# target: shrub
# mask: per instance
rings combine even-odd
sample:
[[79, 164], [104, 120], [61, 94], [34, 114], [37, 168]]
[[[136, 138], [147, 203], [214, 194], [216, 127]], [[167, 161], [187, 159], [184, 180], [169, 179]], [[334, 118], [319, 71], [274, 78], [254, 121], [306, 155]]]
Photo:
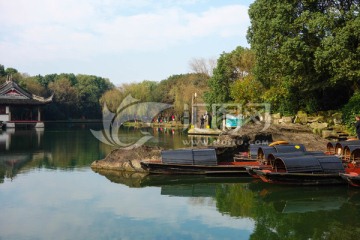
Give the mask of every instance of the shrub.
[[355, 117], [356, 115], [360, 115], [360, 92], [356, 92], [350, 99], [348, 103], [342, 108], [342, 116], [344, 124], [345, 124], [349, 131], [350, 131], [353, 133], [355, 133], [354, 123], [355, 121]]

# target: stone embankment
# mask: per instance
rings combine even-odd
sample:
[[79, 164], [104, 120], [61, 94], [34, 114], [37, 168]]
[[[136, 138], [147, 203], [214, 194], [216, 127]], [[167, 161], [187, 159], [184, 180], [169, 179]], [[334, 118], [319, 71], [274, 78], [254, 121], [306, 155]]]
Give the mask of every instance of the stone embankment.
[[282, 116], [279, 114], [272, 114], [272, 120], [273, 124], [277, 125], [288, 124], [294, 124], [307, 125], [311, 130], [314, 133], [321, 136], [326, 139], [331, 140], [341, 140], [352, 137], [346, 130], [345, 126], [342, 123], [342, 117], [341, 113], [337, 112], [330, 111], [326, 112], [320, 112], [316, 114], [310, 115], [304, 112], [300, 111], [295, 115], [291, 116]]

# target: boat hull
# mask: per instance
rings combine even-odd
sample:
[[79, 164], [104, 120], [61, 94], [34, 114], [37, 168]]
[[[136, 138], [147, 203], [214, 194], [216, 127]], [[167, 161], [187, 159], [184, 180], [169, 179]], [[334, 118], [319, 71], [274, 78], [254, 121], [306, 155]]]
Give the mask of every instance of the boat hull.
[[204, 175], [213, 174], [239, 174], [249, 176], [246, 170], [245, 165], [216, 165], [212, 166], [206, 165], [197, 165], [175, 164], [167, 164], [159, 162], [141, 162], [142, 168], [149, 172], [155, 174], [206, 174]]
[[360, 175], [356, 174], [358, 175], [352, 174], [345, 174], [341, 173], [340, 175], [346, 182], [352, 186], [356, 187], [360, 187]]
[[254, 172], [260, 177], [262, 181], [269, 183], [281, 184], [294, 185], [328, 185], [341, 184], [345, 184], [345, 182], [339, 174], [340, 173], [287, 173], [266, 171], [253, 169]]

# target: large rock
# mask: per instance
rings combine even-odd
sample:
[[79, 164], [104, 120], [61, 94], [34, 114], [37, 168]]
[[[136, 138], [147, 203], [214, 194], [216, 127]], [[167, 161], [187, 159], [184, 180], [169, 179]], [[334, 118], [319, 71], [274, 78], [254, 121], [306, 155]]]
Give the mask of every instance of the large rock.
[[288, 123], [293, 123], [293, 121], [294, 117], [292, 116], [283, 116], [280, 120], [279, 122], [281, 123], [290, 124]]
[[307, 122], [311, 123], [316, 122], [324, 122], [324, 116], [316, 116], [312, 117], [309, 117], [307, 118]]
[[305, 112], [299, 111], [296, 116], [294, 122], [295, 123], [306, 124], [308, 120], [308, 116]]
[[101, 160], [94, 161], [91, 165], [92, 168], [97, 169], [119, 170], [123, 171], [136, 172], [146, 172], [141, 166], [140, 162], [144, 160], [150, 160], [154, 161], [156, 160], [160, 160], [161, 156], [161, 151], [162, 149], [158, 147], [154, 147], [140, 146], [140, 147], [132, 149], [127, 150], [123, 149], [115, 149], [109, 153], [105, 159]]
[[324, 129], [328, 127], [328, 123], [323, 123], [325, 122], [321, 123], [317, 122], [312, 122], [310, 125], [311, 128], [314, 129]]

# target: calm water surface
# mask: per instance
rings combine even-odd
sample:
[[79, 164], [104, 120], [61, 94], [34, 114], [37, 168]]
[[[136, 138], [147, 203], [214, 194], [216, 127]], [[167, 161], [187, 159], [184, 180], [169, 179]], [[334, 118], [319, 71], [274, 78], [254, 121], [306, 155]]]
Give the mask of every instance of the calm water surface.
[[[148, 176], [110, 171], [102, 171], [94, 172], [89, 166], [95, 160], [102, 158], [113, 149], [99, 142], [91, 133], [89, 128], [100, 129], [94, 125], [70, 125], [58, 126], [47, 125], [44, 131], [26, 130], [7, 131], [0, 133], [0, 239], [262, 239], [359, 239], [360, 229], [360, 191], [346, 186], [317, 188], [313, 187], [290, 188], [265, 184], [249, 178], [229, 178], [190, 176]], [[160, 145], [166, 148], [179, 148], [191, 144], [197, 144], [215, 140], [206, 138], [191, 139], [180, 131], [174, 131], [167, 129], [147, 129], [154, 136], [148, 145]], [[122, 129], [121, 136], [124, 141], [133, 142], [142, 134], [138, 131], [133, 129]]]

